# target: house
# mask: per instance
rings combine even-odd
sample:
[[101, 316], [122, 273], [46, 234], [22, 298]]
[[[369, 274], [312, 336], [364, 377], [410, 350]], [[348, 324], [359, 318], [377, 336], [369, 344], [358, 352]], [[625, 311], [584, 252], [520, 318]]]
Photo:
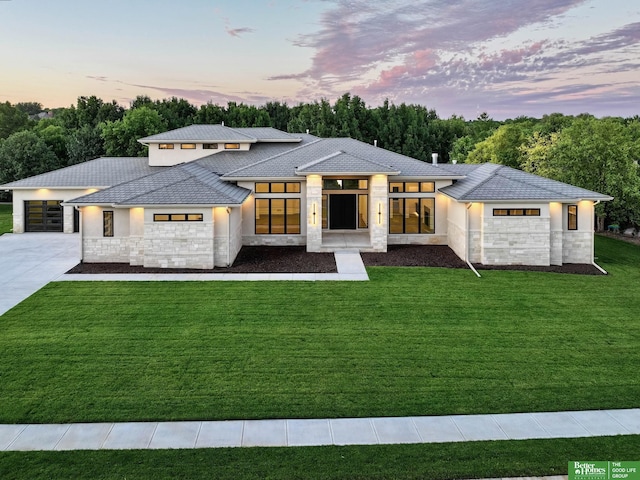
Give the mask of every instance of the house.
[[271, 128], [232, 128], [221, 125], [193, 125], [138, 140], [149, 147], [148, 158], [101, 158], [0, 186], [14, 193], [14, 233], [44, 231], [81, 232], [83, 262], [122, 262], [150, 267], [211, 269], [231, 265], [243, 245], [299, 245], [311, 252], [334, 251], [336, 233], [348, 236], [361, 251], [385, 253], [388, 245], [409, 244], [448, 245], [464, 261], [489, 265], [556, 265], [593, 262], [594, 205], [611, 197], [495, 164], [472, 165], [427, 163], [348, 138], [320, 138], [307, 134], [290, 134]]

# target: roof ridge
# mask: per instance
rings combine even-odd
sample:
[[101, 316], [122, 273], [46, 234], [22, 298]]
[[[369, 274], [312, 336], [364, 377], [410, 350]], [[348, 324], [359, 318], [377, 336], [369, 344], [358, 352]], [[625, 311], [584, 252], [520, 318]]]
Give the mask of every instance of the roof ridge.
[[[474, 170], [474, 172], [481, 169], [486, 166], [494, 166], [489, 173], [486, 178], [485, 178], [475, 185], [470, 189], [465, 192], [465, 196], [469, 195], [491, 180], [491, 179], [502, 166], [502, 165], [487, 162], [486, 164], [480, 165], [478, 169]], [[469, 178], [468, 174], [466, 178]]]
[[307, 168], [311, 166], [330, 159], [345, 153], [347, 153], [341, 150], [338, 150], [338, 151], [315, 160], [310, 161], [305, 164], [295, 168], [297, 169], [295, 170], [301, 170]]
[[233, 170], [222, 175], [222, 177], [231, 177], [236, 173], [256, 166], [272, 160], [279, 157], [293, 152], [315, 144], [323, 139], [321, 137], [306, 144], [300, 145], [294, 148], [277, 154], [267, 158], [234, 170]]

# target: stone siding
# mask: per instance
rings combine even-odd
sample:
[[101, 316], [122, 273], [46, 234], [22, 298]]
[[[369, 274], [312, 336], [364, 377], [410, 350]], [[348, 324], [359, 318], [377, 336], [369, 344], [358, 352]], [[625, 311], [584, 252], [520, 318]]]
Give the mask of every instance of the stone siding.
[[548, 217], [484, 217], [483, 223], [481, 263], [488, 265], [527, 265], [550, 266], [550, 223]]
[[563, 265], [563, 231], [552, 231], [550, 235], [550, 265]]
[[150, 222], [145, 224], [144, 261], [144, 267], [179, 268], [210, 269], [214, 267], [213, 222]]
[[129, 261], [130, 265], [135, 266], [140, 266], [144, 265], [144, 236], [129, 236]]
[[472, 263], [482, 263], [482, 240], [483, 236], [481, 230], [471, 230], [469, 233], [469, 250], [468, 254], [469, 256], [468, 260]]
[[448, 245], [448, 239], [446, 235], [424, 234], [389, 234], [387, 242], [388, 245]]
[[308, 252], [317, 252], [321, 251], [322, 243], [322, 197], [323, 179], [318, 175], [309, 175], [306, 180], [306, 221], [307, 225], [306, 228], [307, 234], [305, 240]]
[[242, 245], [251, 246], [303, 246], [307, 245], [307, 237], [300, 235], [253, 235], [251, 236], [244, 236], [242, 239]]
[[466, 251], [465, 245], [466, 239], [466, 235], [464, 230], [456, 223], [449, 221], [448, 224], [447, 244], [456, 254], [461, 259], [465, 260]]
[[591, 264], [593, 257], [593, 235], [591, 232], [565, 231], [563, 233], [562, 248], [562, 263], [587, 264]]
[[88, 263], [129, 263], [129, 237], [84, 237], [83, 239], [83, 262]]

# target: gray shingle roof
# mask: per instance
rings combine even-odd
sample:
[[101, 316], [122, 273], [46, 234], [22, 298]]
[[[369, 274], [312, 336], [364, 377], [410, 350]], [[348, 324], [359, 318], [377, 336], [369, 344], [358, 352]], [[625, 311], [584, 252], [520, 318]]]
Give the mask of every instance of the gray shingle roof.
[[138, 140], [141, 143], [178, 142], [184, 142], [184, 141], [205, 143], [228, 142], [254, 143], [259, 140], [255, 137], [237, 130], [221, 125], [192, 125], [189, 126], [145, 137]]
[[246, 128], [234, 128], [233, 130], [237, 131], [255, 138], [260, 142], [299, 142], [301, 139], [301, 135], [294, 135], [269, 127], [248, 127]]
[[165, 167], [149, 167], [147, 157], [104, 157], [60, 169], [23, 179], [0, 186], [0, 188], [62, 188], [67, 187], [78, 188], [107, 187], [145, 176], [163, 169]]
[[505, 166], [487, 163], [478, 166], [467, 173], [467, 177], [458, 181], [454, 184], [440, 189], [441, 192], [459, 201], [477, 201], [532, 200], [555, 201], [600, 200], [611, 200], [612, 197], [557, 181], [531, 174]]
[[[305, 144], [281, 154], [241, 168], [226, 173], [223, 177], [228, 179], [261, 178], [295, 178], [297, 168], [331, 155], [339, 151], [357, 158], [389, 167], [403, 176], [455, 178], [457, 175], [430, 164], [349, 138], [330, 138], [321, 139]], [[356, 169], [352, 173], [358, 173]]]
[[342, 151], [334, 152], [334, 153], [296, 168], [296, 173], [303, 175], [314, 173], [327, 175], [332, 174], [359, 172], [358, 173], [397, 175], [399, 173], [397, 169], [348, 154]]
[[199, 165], [188, 163], [166, 168], [157, 173], [68, 201], [69, 204], [103, 204], [127, 206], [162, 205], [240, 205], [251, 192], [248, 190], [220, 180], [219, 176]]

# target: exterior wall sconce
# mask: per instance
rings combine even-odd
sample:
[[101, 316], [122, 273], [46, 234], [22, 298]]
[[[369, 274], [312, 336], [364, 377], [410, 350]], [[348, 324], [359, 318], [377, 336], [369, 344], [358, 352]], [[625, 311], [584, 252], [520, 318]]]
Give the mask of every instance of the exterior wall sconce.
[[380, 201], [378, 204], [378, 224], [381, 225], [382, 225], [382, 204]]
[[312, 206], [313, 206], [312, 217], [312, 224], [315, 225], [316, 225], [316, 220], [317, 210], [316, 212], [317, 207], [317, 203], [315, 201]]

